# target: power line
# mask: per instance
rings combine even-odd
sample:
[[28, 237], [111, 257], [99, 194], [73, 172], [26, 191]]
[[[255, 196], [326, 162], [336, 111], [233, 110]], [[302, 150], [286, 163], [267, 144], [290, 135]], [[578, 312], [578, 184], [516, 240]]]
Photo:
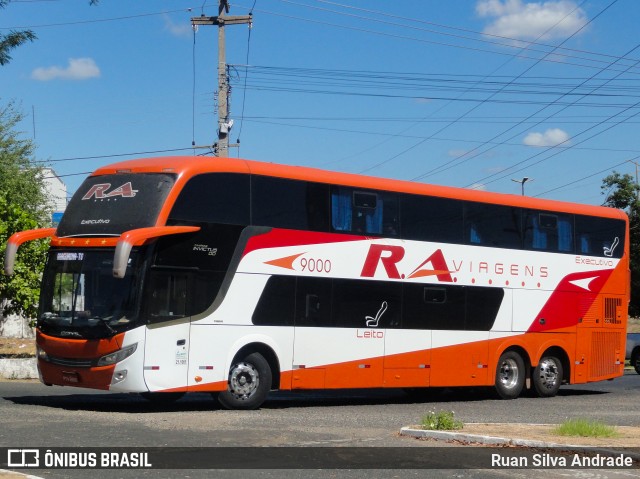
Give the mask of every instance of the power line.
[[[354, 31], [392, 38], [455, 48], [498, 55], [512, 56], [512, 54], [496, 50], [492, 50], [475, 47], [465, 46], [457, 44], [425, 39], [410, 36], [377, 31], [365, 28], [351, 26], [297, 16], [280, 13], [262, 9], [257, 10], [257, 12], [288, 19]], [[552, 63], [556, 63], [589, 68], [601, 68], [594, 65], [589, 65], [565, 61], [564, 58], [569, 58], [572, 56], [568, 54], [559, 55], [562, 57], [555, 60], [551, 58], [547, 52], [543, 61]], [[518, 57], [524, 59], [539, 60], [539, 57], [523, 55], [521, 53]], [[501, 46], [513, 48], [513, 45], [503, 44]], [[599, 60], [589, 60], [598, 63], [603, 63]], [[407, 28], [407, 25], [397, 25], [403, 28]]]
[[[416, 23], [435, 26], [451, 30], [476, 34], [485, 37], [497, 38], [509, 42], [501, 46], [515, 46], [515, 44], [535, 45], [553, 49], [557, 46], [540, 42], [536, 40], [530, 41], [521, 40], [516, 38], [482, 32], [470, 29], [462, 28], [423, 20], [415, 18], [399, 16], [387, 11], [384, 12], [347, 5], [327, 0], [315, 0], [318, 2], [332, 5], [352, 10], [361, 11], [372, 14], [383, 16], [386, 18], [394, 18]], [[558, 50], [565, 51], [582, 53], [616, 59], [621, 57], [613, 55], [566, 47], [559, 47]], [[361, 18], [374, 21], [376, 20], [368, 17]], [[295, 3], [288, 0], [280, 0], [289, 3]], [[340, 14], [342, 12], [334, 12]]]
[[635, 157], [630, 160], [625, 160], [621, 162], [599, 171], [588, 175], [578, 179], [557, 187], [548, 190], [544, 192], [533, 196], [536, 197], [540, 197], [557, 190], [567, 188], [565, 187], [570, 186], [591, 178], [610, 171], [614, 168], [621, 166], [629, 162], [640, 158], [640, 155]]
[[[459, 116], [458, 119], [462, 119], [480, 107], [488, 102], [495, 102], [494, 97], [508, 86], [516, 80], [524, 76], [544, 59], [539, 59], [508, 83], [476, 105]], [[389, 162], [425, 143], [429, 139], [425, 139], [415, 144], [386, 160], [375, 165], [377, 167]], [[606, 8], [599, 13], [586, 24], [581, 27], [561, 42], [559, 46], [565, 43], [583, 29], [618, 0], [614, 0]], [[442, 127], [431, 135], [433, 136], [437, 135], [451, 126], [457, 123], [458, 120], [455, 120]], [[550, 31], [567, 17], [565, 16], [559, 21], [540, 35], [540, 37]], [[501, 68], [517, 56], [513, 56], [509, 60], [499, 67], [494, 72]], [[420, 179], [427, 175], [421, 175], [413, 179], [415, 180]], [[447, 164], [455, 162], [459, 157], [447, 162]], [[580, 7], [577, 5], [574, 10]], [[476, 147], [473, 151], [480, 147]], [[574, 12], [572, 11], [567, 16]], [[490, 140], [495, 140], [495, 137]], [[583, 1], [580, 5], [584, 3]]]
[[191, 12], [192, 8], [181, 9], [158, 12], [148, 13], [133, 15], [100, 19], [86, 20], [80, 20], [76, 21], [46, 24], [28, 25], [5, 27], [0, 27], [0, 30], [5, 30], [24, 29], [35, 30], [41, 28], [46, 28], [68, 26], [109, 22], [135, 19], [147, 17], [166, 15], [166, 14], [182, 12]]
[[[471, 153], [480, 149], [483, 145], [479, 145], [479, 146], [470, 151], [465, 153], [442, 165], [433, 169], [417, 178], [415, 179], [423, 178], [429, 175], [443, 172], [458, 166], [495, 148], [498, 145], [493, 145], [489, 148], [483, 151], [480, 151], [470, 156], [467, 156]], [[533, 116], [534, 116], [543, 111], [550, 106], [563, 106], [560, 112], [565, 110], [570, 106], [583, 106], [585, 103], [578, 103], [583, 98], [579, 98], [569, 104], [561, 103], [558, 101], [568, 95], [564, 94], [546, 106], [535, 112], [527, 118], [519, 122], [490, 139], [487, 143], [492, 142], [520, 125], [526, 120]], [[536, 124], [539, 124], [551, 118], [559, 112], [554, 112]], [[593, 75], [591, 78], [584, 81], [581, 86], [587, 83], [590, 79], [606, 70], [603, 69]], [[523, 131], [516, 133], [504, 141], [508, 141], [520, 135], [524, 130]], [[609, 8], [614, 3], [612, 3], [599, 13], [593, 20], [596, 18]], [[486, 177], [473, 183], [476, 184], [488, 178]], [[625, 55], [627, 55], [639, 47], [636, 46]], [[599, 85], [591, 90], [595, 91], [603, 85]], [[466, 155], [467, 158], [455, 163], [458, 160], [465, 157]], [[488, 176], [491, 177], [498, 174], [490, 175]], [[539, 155], [539, 154], [532, 156], [535, 157]], [[528, 160], [524, 160], [522, 163]], [[590, 129], [584, 130], [589, 131]]]
[[173, 149], [154, 150], [148, 151], [143, 151], [124, 153], [109, 154], [105, 155], [100, 155], [77, 157], [73, 157], [49, 160], [40, 162], [35, 162], [42, 164], [72, 161], [112, 158], [128, 156], [133, 156], [153, 154], [174, 152], [183, 151], [189, 151], [193, 148], [175, 148]]
[[[591, 130], [592, 129], [597, 127], [614, 118], [619, 117], [623, 113], [630, 110], [636, 106], [640, 105], [640, 102], [639, 102], [629, 108], [626, 108], [622, 111], [610, 116], [604, 120], [597, 123], [591, 127], [584, 130], [577, 135], [577, 137]], [[627, 121], [632, 118], [634, 118], [637, 114], [630, 115], [632, 116], [622, 118], [619, 122], [618, 122], [597, 134], [600, 134], [618, 125]], [[535, 157], [539, 156], [539, 153], [519, 162], [515, 166], [524, 163]], [[634, 51], [639, 48], [640, 48], [640, 44], [639, 44], [627, 52], [630, 53]], [[487, 179], [497, 175], [490, 175], [478, 181], [482, 182]], [[549, 115], [546, 119], [552, 118], [555, 114], [560, 113], [555, 111], [553, 114]], [[556, 147], [550, 147], [541, 153], [545, 153], [550, 150]], [[481, 153], [485, 153], [491, 149], [496, 148], [493, 146]], [[505, 141], [508, 141], [518, 135], [517, 133]], [[520, 122], [508, 130], [512, 129], [520, 124]], [[568, 140], [566, 140], [560, 144], [567, 143]], [[560, 152], [550, 156], [551, 157], [555, 156]], [[566, 107], [559, 111], [565, 111]], [[541, 123], [546, 120], [542, 120], [538, 123]], [[576, 102], [580, 101], [578, 98]], [[636, 63], [640, 63], [640, 59], [639, 61]], [[538, 164], [539, 162], [533, 163]], [[521, 169], [516, 171], [521, 171]], [[501, 179], [505, 177], [501, 177]], [[494, 182], [494, 180], [490, 182]], [[512, 167], [508, 168], [511, 169]]]

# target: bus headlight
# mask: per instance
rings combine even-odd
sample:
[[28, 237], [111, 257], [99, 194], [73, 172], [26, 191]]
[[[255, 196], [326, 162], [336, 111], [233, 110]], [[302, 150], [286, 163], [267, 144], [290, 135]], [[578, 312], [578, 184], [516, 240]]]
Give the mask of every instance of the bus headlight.
[[100, 358], [97, 363], [97, 366], [105, 366], [115, 364], [122, 361], [133, 354], [137, 348], [137, 342], [131, 345], [112, 353], [106, 355]]
[[36, 353], [37, 357], [39, 360], [48, 361], [49, 359], [48, 355], [43, 349], [38, 346], [36, 346]]

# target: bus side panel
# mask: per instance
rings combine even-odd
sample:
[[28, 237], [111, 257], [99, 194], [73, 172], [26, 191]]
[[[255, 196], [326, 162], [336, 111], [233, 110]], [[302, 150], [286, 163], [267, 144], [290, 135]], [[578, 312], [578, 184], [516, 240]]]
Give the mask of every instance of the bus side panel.
[[477, 386], [486, 384], [487, 380], [489, 345], [489, 332], [481, 331], [433, 331], [433, 344], [431, 370], [431, 386]]
[[595, 328], [579, 327], [578, 331], [574, 373], [572, 383], [581, 383], [598, 381], [618, 377], [624, 374], [624, 361], [626, 337], [625, 331], [602, 328]]
[[384, 387], [425, 387], [430, 385], [432, 331], [428, 330], [410, 330], [388, 329], [385, 334], [384, 383]]
[[[295, 331], [295, 337], [293, 367], [296, 371], [294, 375], [294, 388], [314, 388], [312, 380], [318, 380], [322, 378], [322, 374], [316, 372], [308, 374], [307, 369], [312, 368], [325, 367], [324, 388], [356, 388], [381, 387], [383, 374], [384, 338], [385, 330], [379, 329], [298, 327]], [[318, 383], [315, 387], [322, 387]]]

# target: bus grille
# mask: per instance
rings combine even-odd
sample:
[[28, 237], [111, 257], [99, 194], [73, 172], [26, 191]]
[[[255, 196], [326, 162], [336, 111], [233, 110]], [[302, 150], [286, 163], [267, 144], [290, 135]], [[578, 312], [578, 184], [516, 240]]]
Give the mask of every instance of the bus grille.
[[597, 380], [601, 378], [609, 377], [620, 372], [621, 365], [616, 363], [619, 359], [621, 339], [621, 333], [617, 332], [592, 332], [591, 354], [590, 369], [590, 380]]
[[93, 359], [88, 359], [64, 358], [48, 356], [48, 362], [56, 365], [69, 367], [80, 368], [88, 368], [93, 366]]
[[604, 322], [610, 324], [621, 324], [621, 321], [619, 313], [619, 309], [622, 305], [622, 298], [604, 298]]

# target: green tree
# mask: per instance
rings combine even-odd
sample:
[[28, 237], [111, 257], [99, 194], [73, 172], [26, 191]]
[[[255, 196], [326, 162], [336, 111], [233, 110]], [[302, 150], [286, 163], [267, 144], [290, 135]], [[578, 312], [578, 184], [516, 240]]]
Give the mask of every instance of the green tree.
[[[28, 30], [17, 31], [12, 30], [7, 34], [0, 34], [0, 66], [5, 65], [11, 60], [10, 51], [27, 42], [34, 41], [37, 37], [32, 31]], [[0, 9], [4, 8], [8, 4], [10, 0], [0, 0]]]
[[[7, 240], [15, 232], [47, 226], [49, 215], [41, 170], [32, 160], [35, 147], [30, 140], [21, 138], [17, 128], [22, 116], [11, 103], [5, 107], [0, 107], [0, 257], [3, 264]], [[13, 276], [0, 275], [0, 297], [3, 301], [2, 308], [4, 313], [16, 313], [35, 318], [41, 277], [46, 257], [47, 242], [43, 241], [27, 242], [21, 246], [17, 257]]]
[[[31, 318], [36, 318], [40, 284], [45, 263], [48, 246], [48, 242], [41, 240], [27, 242], [20, 247], [12, 276], [0, 275], [0, 298], [6, 298], [2, 306], [4, 314], [16, 313]], [[0, 254], [3, 259], [8, 238], [15, 232], [38, 228], [42, 226], [34, 215], [8, 200], [4, 195], [0, 194]]]
[[615, 171], [604, 179], [601, 186], [602, 194], [606, 195], [604, 205], [624, 210], [629, 217], [630, 227], [630, 243], [631, 299], [629, 311], [632, 316], [640, 316], [640, 203], [639, 198], [640, 192], [640, 188], [633, 176], [626, 174], [622, 175]]
[[17, 129], [19, 122], [23, 120], [23, 116], [15, 107], [13, 102], [4, 107], [0, 106], [0, 195], [11, 201], [11, 205], [16, 205], [32, 214], [35, 218], [44, 221], [49, 212], [47, 206], [46, 195], [43, 185], [42, 169], [34, 163], [33, 158], [35, 146], [31, 140], [21, 138], [20, 133]]
[[[11, 51], [21, 45], [27, 42], [31, 42], [37, 39], [37, 37], [33, 31], [29, 30], [12, 30], [7, 34], [0, 34], [0, 66], [8, 64], [12, 58], [10, 54]], [[4, 9], [11, 0], [0, 0], [0, 9]], [[97, 5], [100, 0], [90, 0], [89, 5]]]

